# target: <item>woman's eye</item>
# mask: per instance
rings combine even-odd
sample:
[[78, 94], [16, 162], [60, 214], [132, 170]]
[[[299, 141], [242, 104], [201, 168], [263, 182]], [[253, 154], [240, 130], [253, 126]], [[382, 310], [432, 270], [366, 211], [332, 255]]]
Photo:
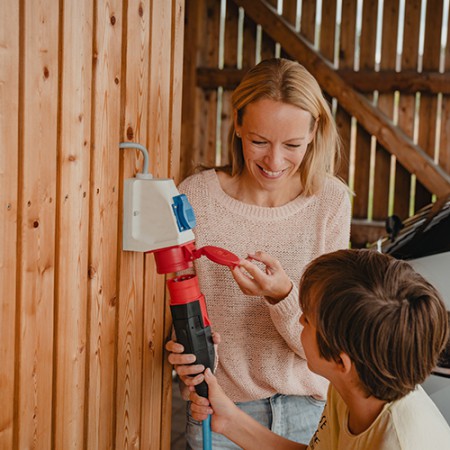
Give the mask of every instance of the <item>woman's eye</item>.
[[296, 149], [301, 147], [303, 145], [299, 144], [287, 144], [287, 147], [292, 149]]
[[263, 145], [267, 143], [264, 141], [257, 141], [253, 140], [252, 143], [255, 145]]

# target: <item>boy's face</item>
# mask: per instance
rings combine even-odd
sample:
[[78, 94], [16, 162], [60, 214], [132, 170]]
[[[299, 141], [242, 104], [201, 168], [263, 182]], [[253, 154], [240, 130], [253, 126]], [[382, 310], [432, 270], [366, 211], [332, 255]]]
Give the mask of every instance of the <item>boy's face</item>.
[[[332, 362], [327, 360], [321, 356], [318, 346], [316, 336], [317, 334], [317, 330], [314, 324], [314, 318], [308, 316], [303, 313], [300, 317], [300, 323], [303, 327], [300, 337], [305, 353], [309, 369], [314, 372], [327, 378], [330, 373], [330, 370]], [[310, 292], [309, 295], [312, 295], [311, 302], [314, 302], [314, 292]]]
[[321, 375], [320, 367], [321, 365], [321, 361], [325, 361], [320, 355], [317, 343], [316, 334], [316, 328], [312, 322], [313, 321], [303, 313], [300, 317], [300, 323], [303, 327], [300, 337], [305, 353], [308, 367], [312, 371], [316, 373]]

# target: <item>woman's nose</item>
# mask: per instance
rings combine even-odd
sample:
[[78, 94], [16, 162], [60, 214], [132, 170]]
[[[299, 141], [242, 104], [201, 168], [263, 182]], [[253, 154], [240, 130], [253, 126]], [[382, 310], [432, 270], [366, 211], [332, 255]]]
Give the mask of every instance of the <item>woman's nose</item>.
[[266, 155], [266, 163], [270, 165], [271, 170], [277, 169], [281, 169], [281, 165], [283, 160], [283, 153], [281, 148], [277, 145], [272, 145], [268, 151]]

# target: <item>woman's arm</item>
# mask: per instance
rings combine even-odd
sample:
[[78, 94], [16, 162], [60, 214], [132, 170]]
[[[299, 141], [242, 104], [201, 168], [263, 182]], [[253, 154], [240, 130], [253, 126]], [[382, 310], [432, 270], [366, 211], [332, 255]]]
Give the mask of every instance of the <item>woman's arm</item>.
[[[254, 254], [248, 256], [247, 260], [241, 260], [240, 267], [236, 268], [232, 271], [235, 280], [244, 294], [258, 296], [264, 296], [268, 304], [269, 312], [273, 322], [278, 331], [292, 351], [304, 359], [305, 357], [304, 351], [299, 337], [301, 330], [301, 326], [299, 320], [301, 312], [299, 306], [298, 287], [294, 285], [292, 281], [286, 273], [278, 260], [265, 252], [259, 251]], [[256, 265], [253, 261], [261, 263], [265, 266], [265, 271]]]

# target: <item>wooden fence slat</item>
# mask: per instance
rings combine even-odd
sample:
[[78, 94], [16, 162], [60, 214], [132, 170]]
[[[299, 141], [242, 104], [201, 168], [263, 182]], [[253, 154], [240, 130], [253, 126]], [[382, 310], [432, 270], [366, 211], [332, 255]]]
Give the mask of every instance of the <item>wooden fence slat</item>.
[[104, 1], [100, 0], [96, 3], [94, 32], [95, 46], [93, 97], [92, 136], [91, 191], [89, 258], [89, 303], [90, 307], [89, 364], [89, 384], [85, 400], [89, 405], [86, 417], [87, 435], [86, 448], [91, 449], [107, 449], [113, 446], [115, 434], [115, 392], [117, 316], [117, 274], [118, 228], [119, 156], [118, 142], [120, 134], [120, 92], [121, 74], [122, 2], [118, 0]]
[[14, 407], [15, 349], [16, 317], [16, 271], [17, 257], [16, 253], [17, 239], [19, 164], [17, 148], [18, 142], [19, 66], [19, 37], [15, 30], [19, 29], [19, 13], [15, 0], [0, 1], [0, 60], [9, 62], [0, 66], [0, 123], [0, 277], [0, 378], [1, 382], [0, 399], [0, 448], [8, 449], [13, 447]]
[[234, 2], [228, 0], [226, 7], [225, 33], [224, 38], [224, 67], [237, 67], [238, 47], [238, 16], [239, 12], [237, 7]]
[[[357, 0], [343, 0], [342, 5], [341, 29], [339, 46], [338, 63], [340, 69], [353, 69], [355, 61], [355, 44], [356, 28]], [[350, 176], [349, 169], [351, 161], [352, 135], [352, 119], [349, 113], [342, 107], [338, 104], [335, 117], [337, 127], [342, 140], [343, 145], [340, 166], [336, 174], [343, 179], [347, 183], [352, 185], [354, 180]]]
[[[264, 32], [264, 28], [261, 28], [261, 46], [259, 58], [259, 61], [275, 57], [276, 41], [271, 38], [268, 34]], [[266, 0], [267, 4], [271, 5], [276, 11], [277, 8], [277, 0]]]
[[321, 54], [330, 61], [330, 63], [334, 64], [335, 42], [337, 11], [337, 4], [336, 0], [324, 0], [322, 4], [322, 11], [320, 33], [320, 44], [319, 46]]
[[[142, 424], [143, 431], [142, 442], [143, 448], [160, 449], [163, 431], [170, 434], [170, 430], [162, 430], [162, 419], [161, 415], [150, 414], [151, 411], [161, 411], [164, 394], [163, 385], [163, 367], [164, 325], [165, 305], [164, 301], [165, 283], [164, 277], [156, 274], [153, 254], [145, 256], [144, 277], [144, 338], [143, 371], [146, 375], [143, 380], [142, 397], [143, 404], [147, 408], [143, 411]], [[149, 72], [149, 90], [148, 113], [150, 126], [147, 131], [149, 145], [150, 163], [151, 172], [159, 178], [169, 172], [169, 160], [167, 156], [170, 148], [170, 139], [171, 90], [172, 70], [171, 65], [164, 63], [168, 55], [172, 54], [172, 35], [165, 32], [171, 28], [173, 10], [171, 2], [152, 2], [151, 8], [150, 47], [152, 62]], [[163, 438], [167, 442], [167, 435]]]
[[[119, 255], [120, 273], [118, 313], [117, 384], [116, 394], [117, 402], [115, 443], [117, 447], [125, 449], [140, 447], [142, 428], [141, 419], [142, 377], [142, 354], [145, 350], [142, 341], [143, 331], [144, 255], [137, 252], [128, 252], [120, 251]], [[123, 141], [131, 141], [147, 146], [148, 98], [149, 69], [150, 17], [150, 1], [130, 0], [127, 5], [123, 20], [127, 23], [126, 30], [126, 38], [122, 45], [126, 47], [126, 59], [122, 72], [122, 78], [126, 83], [122, 85], [124, 104]], [[121, 156], [123, 163], [123, 179], [130, 178], [143, 171], [143, 158], [139, 150], [123, 149]], [[122, 247], [122, 231], [123, 215], [120, 213], [119, 238], [119, 248]], [[119, 211], [123, 211], [123, 205], [119, 205]]]
[[[161, 434], [162, 430], [161, 417], [153, 414], [151, 412], [161, 410], [162, 390], [162, 382], [164, 334], [163, 328], [165, 309], [164, 298], [165, 290], [164, 277], [160, 275], [155, 275], [156, 269], [153, 255], [148, 253], [145, 257], [144, 317], [144, 342], [146, 350], [143, 354], [143, 371], [147, 377], [143, 381], [143, 388], [142, 403], [145, 407], [142, 418], [142, 448], [159, 450], [162, 438]], [[170, 434], [170, 429], [164, 431]]]
[[[183, 78], [183, 69], [180, 63], [183, 59], [184, 21], [185, 12], [184, 5], [184, 0], [172, 0], [172, 12], [171, 31], [172, 29], [171, 62], [170, 103], [168, 162], [169, 160], [169, 177], [173, 178], [177, 185], [180, 178], [180, 155], [181, 133], [182, 90]], [[163, 366], [162, 374], [163, 380], [161, 422], [161, 441], [160, 448], [163, 450], [169, 450], [171, 446], [172, 412], [172, 373], [173, 367], [168, 361], [168, 355], [163, 347], [165, 343], [172, 335], [172, 320], [169, 305], [167, 289], [165, 289], [164, 318], [162, 350], [163, 360], [162, 362]], [[152, 438], [149, 435], [148, 440]]]
[[[369, 218], [369, 185], [371, 170], [370, 163], [372, 138], [370, 133], [358, 125], [356, 142], [355, 163], [355, 180], [354, 189], [356, 194], [353, 206], [353, 217], [359, 219], [364, 219]], [[370, 0], [363, 3], [361, 36], [360, 38], [359, 67], [362, 69], [374, 70], [375, 64], [375, 52], [377, 21], [377, 14], [378, 0]], [[373, 95], [366, 95], [371, 102], [373, 99]]]
[[[282, 17], [288, 21], [295, 29], [297, 20], [297, 0], [284, 0], [282, 4]], [[281, 48], [280, 57], [290, 59], [292, 58], [285, 52], [283, 48]]]
[[93, 9], [90, 0], [84, 0], [76, 3], [70, 2], [66, 3], [63, 12], [62, 54], [61, 69], [61, 103], [58, 115], [60, 119], [58, 171], [57, 232], [58, 245], [57, 250], [56, 291], [57, 306], [56, 311], [56, 351], [55, 408], [53, 418], [55, 448], [74, 449], [82, 449], [84, 442], [84, 420], [85, 406], [84, 401], [86, 357], [87, 295], [86, 277], [88, 261], [90, 142], [91, 112], [92, 32]]
[[307, 1], [302, 3], [301, 18], [300, 31], [301, 35], [305, 37], [313, 46], [315, 39], [316, 19], [316, 10], [317, 6], [315, 1]]
[[[373, 220], [385, 220], [389, 213], [389, 199], [391, 155], [381, 146], [377, 142], [375, 158], [375, 164], [373, 210]], [[392, 0], [383, 4], [382, 27], [382, 40], [380, 69], [395, 69], [396, 64], [397, 48], [396, 49], [398, 27], [399, 11], [399, 1]], [[378, 100], [378, 108], [388, 117], [392, 120], [394, 112], [394, 93], [390, 94], [380, 94]]]
[[[450, 174], [450, 94], [443, 95], [441, 113], [442, 111], [440, 137], [440, 141], [439, 164]], [[444, 57], [444, 73], [450, 73], [450, 20], [448, 20], [447, 25], [446, 45]], [[448, 4], [449, 11], [450, 13], [450, 4]], [[450, 17], [449, 13], [447, 17]]]
[[[227, 2], [226, 20], [224, 46], [224, 67], [238, 67], [238, 56], [237, 52], [238, 40], [238, 31], [239, 8], [231, 1]], [[227, 91], [224, 87], [222, 95], [222, 100], [220, 116], [220, 164], [224, 165], [229, 162], [228, 147], [228, 135], [230, 124], [233, 119], [233, 116], [231, 102], [231, 97], [232, 91]]]
[[244, 10], [244, 22], [243, 45], [243, 67], [252, 68], [256, 63], [256, 40], [257, 28], [255, 23], [250, 19], [246, 15]]
[[197, 53], [197, 47], [200, 37], [203, 33], [203, 22], [204, 0], [200, 0], [193, 2], [188, 0], [185, 17], [184, 41], [193, 40], [194, 44], [185, 46], [183, 62], [183, 90], [182, 115], [183, 119], [181, 127], [183, 138], [181, 142], [181, 177], [184, 178], [189, 174], [196, 150], [194, 139], [197, 135], [197, 122], [199, 105], [198, 104], [196, 81]]
[[50, 448], [52, 439], [51, 430], [52, 405], [54, 300], [56, 187], [58, 70], [58, 5], [50, 5], [49, 1], [27, 2], [24, 6], [21, 33], [24, 37], [24, 54], [20, 70], [23, 75], [23, 91], [21, 95], [20, 162], [22, 168], [19, 180], [21, 188], [19, 251], [19, 281], [20, 334], [18, 388], [18, 417], [20, 417], [15, 444], [17, 448], [34, 448], [37, 441], [42, 448]]
[[[427, 0], [426, 11], [425, 34], [423, 60], [423, 69], [428, 70], [439, 70], [441, 32], [441, 24], [443, 8], [443, 0]], [[435, 143], [436, 141], [435, 126], [437, 118], [437, 96], [422, 94], [420, 100], [418, 131], [418, 143], [425, 151], [429, 155], [434, 158]], [[431, 194], [427, 188], [418, 182], [416, 186], [415, 205], [415, 209], [417, 210], [430, 203], [432, 200]]]
[[[421, 0], [409, 0], [405, 5], [405, 11], [404, 16], [405, 20], [403, 34], [409, 38], [403, 40], [402, 56], [401, 61], [401, 70], [413, 70], [417, 71], [419, 39], [420, 17]], [[394, 213], [403, 219], [409, 216], [409, 204], [411, 184], [411, 175], [397, 160], [395, 171], [395, 186]], [[412, 139], [414, 135], [415, 108], [415, 94], [408, 95], [400, 93], [398, 112], [398, 126]]]

